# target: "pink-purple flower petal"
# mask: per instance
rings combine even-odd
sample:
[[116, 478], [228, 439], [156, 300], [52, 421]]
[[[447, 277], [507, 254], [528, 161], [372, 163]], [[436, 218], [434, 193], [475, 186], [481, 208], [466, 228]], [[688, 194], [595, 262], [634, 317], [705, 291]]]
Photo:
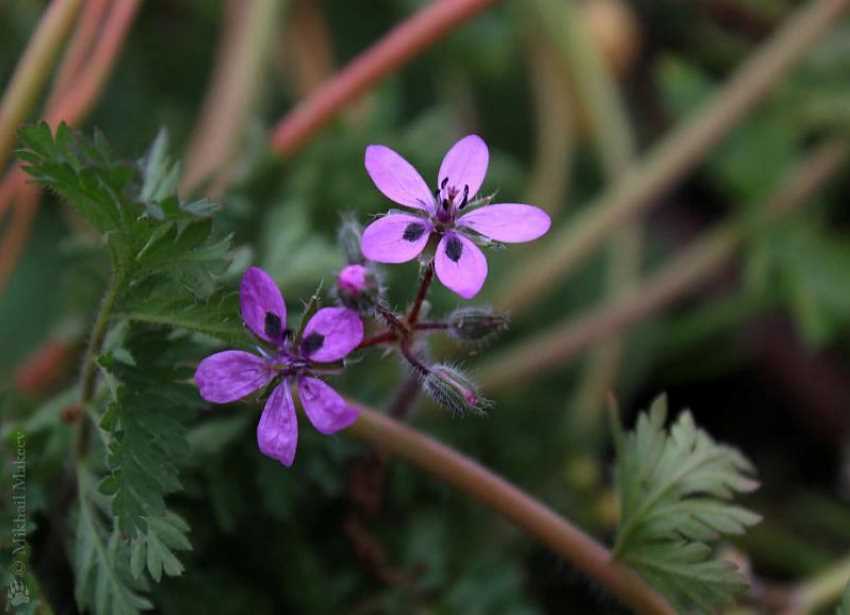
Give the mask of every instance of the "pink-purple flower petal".
[[363, 324], [358, 314], [350, 309], [338, 307], [329, 307], [318, 310], [305, 327], [302, 338], [301, 351], [306, 358], [318, 362], [332, 362], [342, 359], [359, 345], [363, 338]]
[[217, 353], [205, 358], [197, 367], [194, 378], [202, 397], [209, 402], [224, 404], [235, 401], [265, 386], [275, 375], [268, 364], [263, 358], [244, 351], [230, 350]]
[[455, 143], [445, 156], [441, 164], [438, 175], [438, 185], [442, 186], [444, 180], [448, 177], [447, 187], [454, 187], [459, 193], [463, 192], [464, 186], [468, 186], [468, 193], [470, 200], [477, 194], [486, 176], [489, 160], [489, 152], [486, 144], [481, 137], [473, 134], [465, 137]]
[[302, 377], [299, 381], [299, 397], [308, 418], [313, 425], [320, 433], [328, 435], [350, 426], [358, 417], [358, 411], [347, 404], [343, 398], [331, 387], [319, 379], [308, 377]]
[[412, 165], [394, 150], [382, 145], [371, 145], [366, 148], [365, 159], [365, 166], [368, 174], [376, 186], [386, 197], [399, 204], [430, 212], [433, 208], [433, 196], [425, 181]]
[[373, 261], [385, 263], [402, 263], [413, 259], [419, 255], [427, 244], [432, 227], [428, 220], [416, 216], [405, 214], [389, 214], [373, 222], [364, 230], [361, 240], [361, 250], [366, 258]]
[[435, 270], [438, 278], [445, 286], [465, 299], [471, 299], [479, 292], [486, 278], [488, 270], [486, 259], [481, 251], [472, 241], [458, 233], [447, 233], [441, 240], [437, 248], [435, 260]]
[[546, 233], [551, 225], [551, 220], [548, 214], [538, 207], [522, 204], [494, 204], [481, 207], [462, 216], [457, 222], [458, 226], [470, 228], [480, 234], [496, 241], [508, 243], [515, 243], [531, 241], [537, 239]]
[[279, 344], [282, 340], [282, 335], [286, 328], [286, 306], [280, 290], [271, 277], [264, 271], [257, 267], [250, 267], [243, 275], [240, 288], [240, 304], [242, 317], [245, 323], [256, 336], [274, 344]]
[[284, 379], [273, 391], [265, 405], [257, 427], [257, 440], [260, 451], [265, 455], [277, 460], [287, 467], [292, 465], [297, 447], [298, 435], [297, 418], [295, 408], [288, 381]]

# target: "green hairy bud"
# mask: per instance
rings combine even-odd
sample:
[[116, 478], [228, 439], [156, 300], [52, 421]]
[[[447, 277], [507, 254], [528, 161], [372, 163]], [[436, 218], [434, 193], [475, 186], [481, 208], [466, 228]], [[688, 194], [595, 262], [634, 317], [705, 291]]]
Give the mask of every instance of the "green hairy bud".
[[460, 370], [455, 367], [445, 364], [436, 364], [430, 368], [429, 372], [424, 378], [423, 387], [436, 403], [459, 415], [471, 412], [482, 415], [491, 402], [480, 396], [477, 385], [472, 381]]
[[508, 316], [502, 313], [496, 312], [491, 308], [471, 307], [458, 308], [448, 318], [449, 334], [459, 340], [481, 342], [486, 340], [507, 329], [508, 325]]

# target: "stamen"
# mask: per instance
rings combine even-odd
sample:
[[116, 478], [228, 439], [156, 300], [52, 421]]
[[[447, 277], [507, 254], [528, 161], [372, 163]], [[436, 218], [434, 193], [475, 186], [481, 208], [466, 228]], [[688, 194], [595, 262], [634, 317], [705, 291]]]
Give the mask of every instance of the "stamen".
[[468, 203], [469, 191], [469, 187], [468, 185], [464, 185], [463, 195], [462, 200], [458, 208], [460, 210], [464, 208]]

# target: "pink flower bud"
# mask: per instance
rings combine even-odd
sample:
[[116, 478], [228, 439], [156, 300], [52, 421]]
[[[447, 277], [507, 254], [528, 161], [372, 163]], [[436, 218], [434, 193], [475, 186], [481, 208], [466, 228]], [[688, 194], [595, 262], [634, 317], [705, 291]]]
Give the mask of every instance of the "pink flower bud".
[[357, 295], [363, 292], [369, 285], [368, 281], [369, 271], [362, 265], [352, 264], [343, 268], [338, 275], [337, 282], [339, 289], [343, 292], [352, 295]]

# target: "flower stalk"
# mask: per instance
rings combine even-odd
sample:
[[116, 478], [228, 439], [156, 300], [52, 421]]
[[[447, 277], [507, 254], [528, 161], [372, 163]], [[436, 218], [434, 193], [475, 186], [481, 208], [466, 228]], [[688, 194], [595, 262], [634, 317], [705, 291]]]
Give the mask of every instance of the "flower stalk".
[[557, 553], [577, 569], [591, 577], [637, 613], [675, 615], [674, 611], [668, 602], [631, 569], [614, 560], [606, 548], [562, 517], [503, 478], [498, 476], [471, 459], [432, 438], [362, 405], [352, 404], [360, 411], [360, 418], [345, 432], [376, 447], [385, 453], [401, 457], [494, 510]]

